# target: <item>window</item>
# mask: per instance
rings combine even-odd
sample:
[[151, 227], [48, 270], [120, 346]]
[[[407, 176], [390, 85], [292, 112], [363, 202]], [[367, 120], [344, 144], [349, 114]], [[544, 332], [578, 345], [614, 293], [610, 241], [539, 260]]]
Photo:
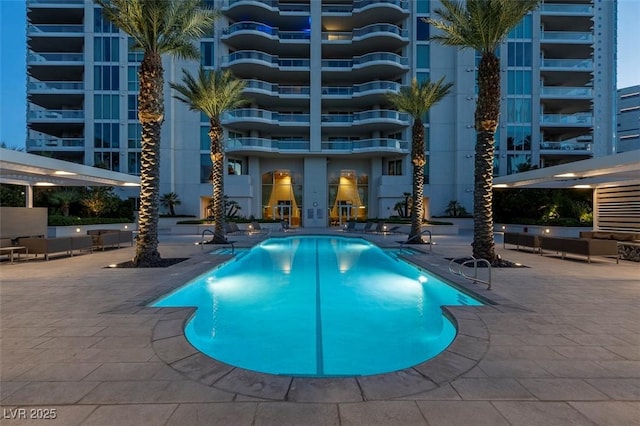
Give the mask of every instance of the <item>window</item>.
[[135, 175], [140, 175], [140, 160], [141, 154], [138, 152], [129, 152], [128, 155], [128, 159], [127, 164], [128, 168], [127, 172], [130, 174]]
[[508, 66], [513, 67], [513, 66], [522, 67], [530, 67], [532, 59], [532, 48], [530, 42], [509, 42], [507, 46], [508, 50]]
[[118, 28], [110, 21], [104, 18], [102, 13], [102, 9], [95, 7], [94, 10], [94, 33], [118, 33]]
[[94, 97], [94, 119], [119, 119], [119, 99], [118, 95], [109, 95], [96, 94]]
[[94, 148], [119, 148], [119, 123], [102, 123], [98, 122], [94, 124]]
[[509, 33], [508, 38], [532, 38], [532, 15], [528, 14], [523, 18], [517, 26], [513, 28], [511, 32]]
[[139, 123], [129, 123], [128, 126], [127, 144], [128, 148], [133, 149], [141, 149], [141, 134], [142, 128]]
[[136, 120], [137, 119], [138, 105], [138, 96], [136, 95], [128, 95], [128, 119], [132, 120]]
[[201, 64], [206, 67], [211, 67], [215, 66], [215, 51], [213, 42], [200, 42], [201, 60]]
[[243, 164], [241, 160], [233, 159], [229, 159], [228, 162], [228, 174], [231, 175], [242, 175], [243, 168]]
[[210, 183], [211, 181], [212, 163], [209, 154], [200, 154], [200, 183]]
[[509, 98], [507, 101], [507, 123], [530, 123], [532, 114], [531, 113], [531, 98]]
[[119, 90], [119, 66], [109, 66], [103, 65], [101, 66], [94, 66], [94, 90]]
[[115, 62], [119, 61], [119, 39], [116, 37], [94, 37], [94, 62]]
[[130, 37], [128, 39], [128, 62], [138, 63], [142, 62], [144, 54], [145, 53], [141, 50], [137, 49], [133, 49], [134, 44], [134, 40]]
[[201, 126], [200, 129], [200, 150], [203, 150], [210, 151], [211, 144], [211, 140], [208, 134], [209, 130], [209, 126]]
[[421, 17], [417, 17], [416, 20], [416, 40], [423, 40], [425, 41], [429, 39], [429, 24], [423, 21]]
[[387, 162], [387, 175], [402, 175], [402, 159], [397, 159], [399, 160], [391, 160]]
[[429, 68], [430, 64], [430, 60], [429, 56], [430, 52], [430, 46], [425, 44], [426, 45], [417, 45], [417, 58], [416, 62], [417, 68]]
[[508, 86], [508, 94], [521, 94], [528, 95], [532, 93], [532, 75], [531, 71], [521, 70], [509, 70], [507, 74]]
[[119, 171], [119, 153], [115, 152], [94, 152], [94, 167], [99, 167], [114, 171]]
[[418, 83], [421, 83], [425, 81], [429, 80], [430, 76], [431, 75], [427, 72], [417, 72], [416, 75], [416, 79]]
[[507, 150], [527, 151], [531, 150], [531, 126], [513, 126], [509, 125], [507, 128]]
[[420, 14], [429, 14], [430, 0], [417, 0], [417, 3], [416, 12]]
[[138, 92], [139, 90], [139, 86], [138, 67], [136, 66], [128, 66], [127, 71], [128, 89], [129, 91]]

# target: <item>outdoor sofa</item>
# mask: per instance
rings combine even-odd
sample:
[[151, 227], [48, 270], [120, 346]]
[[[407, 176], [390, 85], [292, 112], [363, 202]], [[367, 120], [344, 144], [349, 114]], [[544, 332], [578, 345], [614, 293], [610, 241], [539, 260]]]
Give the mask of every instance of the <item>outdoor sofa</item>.
[[73, 256], [73, 252], [83, 250], [92, 251], [92, 238], [89, 236], [78, 235], [80, 236], [56, 237], [51, 238], [43, 237], [23, 237], [18, 239], [18, 245], [26, 248], [29, 254], [44, 254], [45, 260], [49, 260], [49, 255], [55, 253], [65, 252], [71, 256]]
[[509, 232], [505, 232], [503, 236], [503, 248], [506, 247], [506, 244], [515, 245], [518, 250], [522, 247], [532, 248], [534, 253], [537, 251], [540, 251], [540, 235], [538, 235], [527, 233]]
[[133, 245], [133, 233], [129, 230], [105, 229], [96, 229], [87, 231], [87, 235], [91, 237], [93, 247], [104, 251], [105, 247], [115, 247], [119, 248], [125, 244]]
[[540, 254], [543, 255], [544, 249], [561, 253], [563, 260], [567, 254], [572, 254], [586, 256], [589, 264], [592, 256], [618, 256], [618, 248], [617, 241], [612, 240], [581, 238], [558, 237], [544, 236], [540, 236]]

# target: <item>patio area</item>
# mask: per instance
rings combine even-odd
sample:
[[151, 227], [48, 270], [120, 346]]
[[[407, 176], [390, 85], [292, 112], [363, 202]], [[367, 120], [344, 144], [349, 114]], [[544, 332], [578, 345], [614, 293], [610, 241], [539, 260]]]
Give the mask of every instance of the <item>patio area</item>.
[[[390, 374], [353, 379], [305, 379], [255, 374], [238, 369], [226, 369], [196, 352], [185, 340], [181, 329], [191, 310], [146, 308], [145, 303], [228, 259], [228, 255], [207, 254], [216, 246], [197, 246], [198, 235], [159, 235], [162, 257], [186, 257], [190, 258], [168, 268], [132, 269], [106, 267], [132, 258], [135, 248], [129, 247], [43, 261], [30, 257], [0, 264], [0, 397], [3, 425], [41, 424], [48, 415], [47, 425], [385, 425], [640, 425], [640, 264], [597, 257], [588, 264], [585, 259], [544, 256], [502, 247], [501, 234], [496, 234], [496, 250], [506, 259], [527, 267], [493, 269], [493, 286], [491, 292], [448, 273], [449, 258], [470, 255], [471, 234], [463, 231], [460, 235], [436, 235], [432, 253], [411, 256], [412, 261], [448, 279], [475, 290], [499, 304], [451, 310], [459, 325], [459, 336], [445, 353], [419, 367]], [[341, 235], [362, 236], [383, 247], [398, 247], [399, 235], [352, 234], [326, 230]], [[249, 247], [265, 236], [233, 236], [237, 247]], [[288, 235], [275, 231], [271, 236]]]

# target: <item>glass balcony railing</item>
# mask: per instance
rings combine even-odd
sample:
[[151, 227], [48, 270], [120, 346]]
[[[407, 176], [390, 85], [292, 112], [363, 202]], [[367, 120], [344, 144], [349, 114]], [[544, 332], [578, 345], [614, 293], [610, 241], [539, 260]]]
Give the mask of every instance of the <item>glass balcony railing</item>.
[[340, 4], [327, 4], [322, 6], [322, 12], [332, 14], [347, 14], [356, 13], [371, 6], [393, 6], [402, 10], [408, 13], [408, 0], [355, 0], [352, 5]]
[[273, 96], [286, 95], [292, 96], [295, 95], [303, 95], [308, 96], [310, 92], [309, 86], [279, 86], [278, 84], [265, 82], [264, 81], [252, 79], [253, 80], [245, 80], [246, 88], [250, 91], [261, 91], [266, 92]]
[[83, 53], [29, 53], [28, 58], [28, 62], [35, 62], [39, 63], [52, 62], [84, 62], [84, 57]]
[[281, 31], [277, 28], [271, 27], [263, 23], [248, 21], [250, 22], [243, 22], [233, 23], [235, 24], [223, 29], [223, 35], [232, 35], [239, 32], [250, 31], [256, 31], [272, 37], [284, 40], [308, 40], [310, 37], [310, 33], [306, 31]]
[[31, 139], [27, 140], [27, 148], [33, 148], [72, 147], [84, 147], [84, 138], [50, 138], [48, 139]]
[[541, 95], [546, 96], [558, 96], [581, 97], [593, 97], [593, 89], [586, 87], [564, 87], [550, 86], [546, 86], [541, 88]]
[[309, 114], [301, 113], [281, 113], [267, 110], [252, 108], [240, 108], [224, 113], [223, 118], [224, 121], [253, 120], [269, 121], [275, 124], [288, 123], [309, 124]]
[[28, 29], [29, 34], [33, 34], [64, 33], [84, 33], [84, 25], [74, 25], [68, 24], [64, 25], [44, 24], [35, 25], [29, 24]]
[[270, 66], [287, 67], [301, 67], [308, 68], [310, 65], [310, 59], [292, 58], [280, 58], [276, 56], [257, 51], [238, 51], [222, 57], [223, 64], [227, 65], [231, 65], [235, 62], [241, 62], [249, 60], [263, 62]]
[[586, 32], [581, 32], [559, 31], [543, 31], [541, 35], [541, 40], [554, 41], [572, 41], [589, 42], [593, 41], [593, 34]]
[[374, 138], [372, 139], [368, 139], [344, 141], [323, 141], [320, 147], [324, 150], [332, 150], [349, 151], [367, 149], [377, 149], [375, 148], [391, 149], [405, 151], [409, 149], [409, 143], [401, 140], [385, 138]]
[[394, 92], [398, 91], [401, 85], [399, 83], [388, 81], [375, 81], [352, 86], [322, 86], [322, 94], [330, 96], [352, 96], [365, 95], [369, 92]]
[[374, 33], [384, 33], [397, 35], [403, 38], [408, 38], [408, 30], [402, 29], [396, 25], [386, 24], [373, 24], [360, 28], [353, 30], [353, 38], [361, 38]]
[[541, 67], [546, 68], [560, 68], [576, 70], [584, 71], [588, 71], [593, 69], [593, 61], [588, 59], [542, 59]]
[[29, 6], [38, 5], [53, 5], [51, 4], [60, 5], [72, 5], [83, 6], [84, 4], [84, 0], [29, 0]]
[[28, 111], [28, 118], [35, 119], [84, 119], [84, 110], [38, 110], [34, 111]]
[[403, 113], [393, 110], [370, 110], [355, 113], [335, 114], [322, 114], [321, 119], [323, 123], [330, 124], [358, 124], [361, 122], [371, 120], [391, 120], [409, 123], [409, 114]]
[[591, 125], [593, 122], [593, 116], [588, 113], [583, 113], [579, 114], [542, 114], [540, 122], [543, 124], [563, 124], [574, 125], [572, 124], [581, 125]]
[[541, 12], [565, 14], [593, 14], [593, 7], [588, 4], [558, 4], [542, 3], [540, 7]]
[[397, 54], [385, 52], [375, 52], [356, 57], [350, 60], [348, 59], [330, 59], [322, 60], [322, 67], [329, 68], [359, 68], [370, 65], [375, 62], [390, 62], [404, 67], [408, 65], [408, 58], [399, 56]]
[[224, 0], [222, 8], [227, 9], [241, 5], [251, 5], [256, 4], [269, 9], [276, 11], [303, 13], [308, 13], [310, 9], [309, 4], [284, 3], [280, 4], [278, 0]]
[[34, 91], [69, 91], [84, 90], [84, 82], [64, 81], [48, 81], [46, 82], [28, 82], [28, 89]]
[[258, 148], [272, 150], [309, 150], [310, 146], [310, 142], [307, 140], [277, 140], [264, 138], [250, 137], [246, 137], [242, 138], [231, 138], [226, 141], [226, 146], [228, 150], [241, 149], [254, 149]]
[[591, 151], [592, 147], [592, 142], [567, 142], [547, 141], [543, 141], [540, 145], [540, 150], [567, 151]]

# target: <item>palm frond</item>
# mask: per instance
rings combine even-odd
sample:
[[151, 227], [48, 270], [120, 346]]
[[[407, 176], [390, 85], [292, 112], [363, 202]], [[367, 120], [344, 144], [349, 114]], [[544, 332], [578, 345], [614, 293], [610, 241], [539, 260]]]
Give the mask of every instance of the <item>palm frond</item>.
[[401, 87], [399, 93], [393, 93], [388, 95], [388, 101], [399, 110], [408, 113], [415, 119], [421, 118], [427, 111], [446, 96], [450, 91], [453, 85], [452, 83], [444, 83], [444, 76], [435, 82], [425, 81], [418, 83], [416, 79], [412, 80], [411, 85]]

